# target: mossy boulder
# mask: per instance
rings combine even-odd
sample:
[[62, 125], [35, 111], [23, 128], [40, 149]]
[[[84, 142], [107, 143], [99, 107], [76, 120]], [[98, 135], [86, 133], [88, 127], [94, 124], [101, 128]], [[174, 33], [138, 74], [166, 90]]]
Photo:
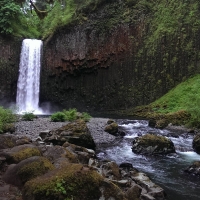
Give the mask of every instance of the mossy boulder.
[[194, 137], [192, 145], [195, 152], [199, 154], [200, 154], [200, 134], [198, 134]]
[[38, 147], [31, 144], [26, 144], [24, 145], [16, 146], [11, 149], [4, 149], [1, 153], [0, 151], [0, 156], [1, 156], [5, 157], [7, 162], [10, 163], [19, 163], [21, 161], [33, 156], [41, 156], [41, 152]]
[[55, 166], [58, 166], [61, 160], [66, 162], [67, 163], [76, 163], [80, 162], [78, 160], [78, 156], [72, 151], [66, 148], [61, 146], [56, 145], [54, 146], [47, 146], [43, 152], [43, 156], [44, 156], [49, 159], [49, 160], [55, 164]]
[[109, 132], [108, 133], [113, 135], [116, 136], [118, 135], [118, 125], [115, 121], [110, 119], [110, 120], [107, 121], [107, 124], [104, 130], [105, 132]]
[[95, 144], [90, 132], [84, 120], [77, 120], [77, 121], [70, 123], [58, 129], [50, 131], [44, 141], [47, 143], [52, 143], [55, 145], [62, 145], [66, 142], [68, 142], [76, 145], [85, 147], [91, 149], [95, 149]]
[[1, 134], [0, 137], [0, 149], [14, 148], [12, 147], [16, 146], [16, 142], [18, 139], [18, 137], [11, 134]]
[[159, 154], [164, 154], [175, 153], [175, 148], [173, 142], [169, 139], [163, 136], [152, 134], [146, 134], [146, 135], [139, 137], [134, 138], [132, 145], [132, 151], [135, 153], [146, 154], [150, 154], [154, 155]]
[[23, 189], [23, 200], [28, 200], [32, 199], [37, 200], [44, 200], [57, 199], [62, 200], [66, 199], [81, 200], [93, 200], [102, 198], [106, 199], [111, 198], [118, 200], [125, 200], [124, 194], [117, 186], [110, 182], [106, 182], [103, 177], [99, 174], [93, 169], [83, 165], [79, 164], [70, 164], [49, 172], [44, 175], [31, 180], [26, 183]]
[[13, 164], [9, 166], [6, 172], [3, 176], [3, 179], [6, 183], [11, 184], [20, 188], [28, 181], [36, 177], [44, 174], [50, 170], [52, 170], [55, 168], [52, 164], [47, 158], [38, 156], [33, 156], [22, 161], [17, 164]]

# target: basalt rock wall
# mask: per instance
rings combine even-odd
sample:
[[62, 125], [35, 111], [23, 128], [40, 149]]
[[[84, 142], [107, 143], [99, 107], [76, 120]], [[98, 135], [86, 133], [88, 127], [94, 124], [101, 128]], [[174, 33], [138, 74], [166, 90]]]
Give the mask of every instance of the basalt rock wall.
[[22, 39], [3, 37], [0, 36], [0, 101], [1, 105], [3, 105], [7, 106], [10, 102], [15, 102], [16, 96], [17, 84], [19, 67], [20, 53], [21, 49], [21, 45]]
[[[198, 58], [199, 44], [198, 39], [200, 35], [198, 31], [194, 37], [184, 37], [183, 33], [172, 36], [163, 35], [157, 39], [153, 50], [144, 42], [150, 32], [150, 26], [148, 19], [148, 14], [138, 12], [128, 9], [129, 14], [124, 14], [126, 11], [125, 6], [120, 0], [114, 3], [103, 5], [95, 13], [91, 13], [87, 18], [83, 16], [83, 20], [59, 29], [52, 37], [47, 39], [44, 45], [43, 64], [41, 74], [41, 101], [49, 101], [60, 104], [65, 108], [71, 108], [75, 107], [81, 110], [94, 110], [98, 111], [103, 110], [116, 110], [147, 104], [160, 97], [179, 83], [194, 74], [199, 72], [199, 56]], [[193, 40], [193, 44], [189, 50], [182, 48]]]

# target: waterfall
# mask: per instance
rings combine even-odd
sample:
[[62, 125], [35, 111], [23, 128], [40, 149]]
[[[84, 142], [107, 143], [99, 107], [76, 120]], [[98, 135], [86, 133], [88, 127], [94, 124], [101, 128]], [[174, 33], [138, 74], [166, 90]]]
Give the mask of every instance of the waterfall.
[[31, 39], [24, 39], [22, 43], [22, 48], [20, 58], [19, 74], [17, 86], [17, 95], [16, 100], [17, 108], [19, 113], [28, 112], [40, 113], [41, 112], [39, 108], [39, 98], [40, 78], [41, 56], [42, 42], [41, 40]]

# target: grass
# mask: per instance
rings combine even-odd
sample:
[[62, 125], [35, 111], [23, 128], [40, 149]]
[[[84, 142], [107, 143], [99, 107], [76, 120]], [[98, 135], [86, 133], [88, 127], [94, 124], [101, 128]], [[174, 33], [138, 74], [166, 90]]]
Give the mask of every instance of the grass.
[[154, 112], [167, 114], [168, 113], [174, 113], [183, 110], [187, 112], [191, 115], [190, 121], [187, 123], [191, 126], [193, 126], [200, 127], [200, 74], [199, 74], [185, 81], [178, 85], [163, 96], [161, 98], [150, 104], [151, 107]]
[[12, 123], [16, 121], [16, 117], [13, 113], [12, 110], [8, 109], [6, 109], [0, 106], [0, 133], [2, 133], [6, 131], [6, 126], [7, 128], [8, 124]]

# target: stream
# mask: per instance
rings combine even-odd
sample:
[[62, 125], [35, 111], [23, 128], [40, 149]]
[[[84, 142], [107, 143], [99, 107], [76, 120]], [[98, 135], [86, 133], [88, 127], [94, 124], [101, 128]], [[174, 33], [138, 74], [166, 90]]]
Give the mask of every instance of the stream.
[[[194, 152], [192, 148], [192, 144], [193, 136], [183, 131], [176, 134], [177, 131], [172, 131], [165, 129], [162, 130], [149, 127], [148, 125], [148, 121], [144, 120], [116, 120], [119, 126], [126, 134], [124, 137], [117, 140], [112, 145], [106, 146], [102, 145], [98, 147], [97, 151], [98, 153], [97, 155], [99, 159], [107, 159], [114, 160], [118, 164], [123, 162], [127, 162], [132, 163], [133, 167], [147, 174], [151, 180], [160, 186], [164, 189], [167, 195], [168, 200], [200, 200], [200, 178], [186, 173], [183, 171], [195, 161], [200, 160], [200, 156]], [[143, 135], [150, 132], [155, 133], [162, 135], [167, 136], [173, 141], [176, 150], [176, 154], [171, 154], [167, 156], [156, 156], [158, 157], [140, 155], [133, 153], [131, 149], [132, 143], [133, 138], [139, 136]]]

